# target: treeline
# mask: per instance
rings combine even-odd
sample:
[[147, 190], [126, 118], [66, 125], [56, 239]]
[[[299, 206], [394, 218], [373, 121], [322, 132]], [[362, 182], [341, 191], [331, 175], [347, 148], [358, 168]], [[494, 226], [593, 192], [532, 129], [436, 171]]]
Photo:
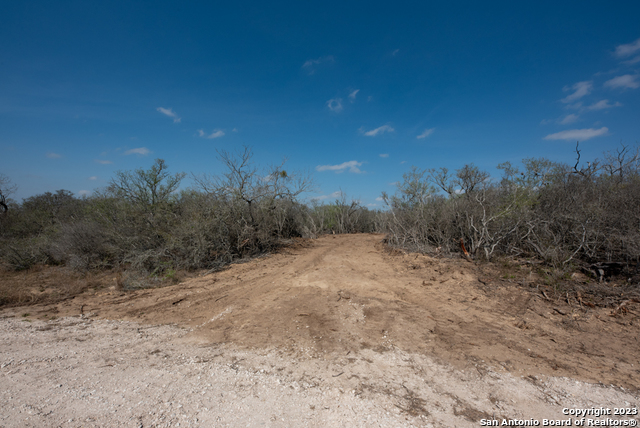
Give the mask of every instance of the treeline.
[[580, 149], [576, 146], [577, 159], [574, 166], [545, 159], [524, 159], [522, 170], [507, 162], [497, 166], [502, 172], [502, 180], [491, 180], [489, 174], [470, 164], [452, 173], [445, 168], [424, 170], [416, 168], [406, 174], [395, 195], [382, 195], [390, 208], [384, 226], [391, 244], [417, 251], [433, 253], [462, 252], [460, 239], [472, 256], [479, 259], [489, 259], [497, 255], [533, 257], [556, 267], [563, 267], [576, 262], [591, 264], [607, 262], [616, 262], [638, 269], [637, 265], [640, 260], [640, 161], [638, 150], [623, 146], [613, 153], [606, 153], [603, 159], [580, 163]]
[[[226, 171], [222, 176], [193, 176], [195, 188], [177, 191], [185, 173], [170, 174], [166, 163], [159, 158], [149, 169], [117, 172], [107, 187], [88, 198], [77, 198], [65, 190], [29, 197], [19, 204], [4, 197], [14, 189], [6, 176], [0, 175], [0, 263], [11, 270], [26, 269], [36, 264], [64, 265], [78, 270], [115, 269], [136, 273], [132, 278], [166, 278], [180, 270], [217, 269], [236, 260], [270, 252], [298, 237], [316, 237], [325, 233], [384, 232], [390, 245], [425, 253], [446, 255], [462, 251], [461, 242], [472, 258], [489, 260], [497, 256], [531, 257], [560, 268], [577, 263], [616, 262], [635, 267], [640, 260], [640, 159], [638, 150], [624, 146], [601, 159], [581, 164], [580, 152], [576, 146], [577, 162], [572, 165], [541, 159], [524, 159], [522, 169], [508, 163], [499, 164], [503, 176], [497, 181], [471, 164], [452, 172], [445, 168], [424, 170], [415, 167], [405, 175], [394, 195], [382, 195], [389, 209], [374, 212], [343, 196], [329, 204], [304, 204], [299, 199], [302, 194], [313, 190], [313, 182], [308, 175], [287, 171], [283, 164], [264, 169], [254, 166], [249, 148], [237, 154], [219, 152]], [[129, 287], [136, 288], [133, 279]]]
[[357, 202], [347, 202], [344, 197], [328, 205], [307, 206], [297, 200], [301, 193], [313, 190], [313, 182], [307, 175], [287, 172], [283, 164], [262, 170], [253, 165], [250, 149], [237, 154], [220, 152], [220, 159], [227, 169], [223, 176], [194, 176], [195, 189], [177, 191], [185, 173], [171, 174], [165, 161], [158, 158], [149, 170], [119, 171], [111, 180], [108, 186], [88, 198], [77, 199], [71, 192], [63, 190], [29, 197], [20, 204], [9, 202], [0, 219], [0, 262], [7, 268], [14, 270], [26, 269], [36, 264], [64, 265], [80, 270], [112, 268], [139, 273], [130, 278], [156, 277], [161, 278], [174, 275], [176, 270], [215, 269], [241, 258], [263, 254], [274, 250], [294, 237], [314, 237], [324, 233], [373, 232], [376, 213], [368, 210]]

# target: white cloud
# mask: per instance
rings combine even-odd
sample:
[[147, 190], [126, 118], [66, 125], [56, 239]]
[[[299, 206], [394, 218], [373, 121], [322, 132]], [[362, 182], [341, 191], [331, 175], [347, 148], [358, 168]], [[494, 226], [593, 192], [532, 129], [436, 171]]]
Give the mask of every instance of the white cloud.
[[225, 135], [224, 131], [218, 129], [214, 129], [214, 130], [211, 134], [207, 134], [201, 129], [199, 130], [198, 131], [198, 135], [203, 138], [209, 139], [213, 139], [221, 137]]
[[570, 124], [576, 122], [579, 118], [579, 116], [575, 114], [570, 114], [566, 116], [558, 123], [563, 124]]
[[619, 88], [626, 88], [635, 89], [640, 87], [640, 83], [636, 81], [638, 75], [632, 75], [628, 74], [626, 75], [619, 76], [605, 82], [604, 86], [614, 89]]
[[388, 158], [389, 156], [389, 154], [379, 154], [379, 157], [384, 158]]
[[128, 150], [123, 153], [126, 155], [137, 154], [142, 155], [146, 155], [150, 153], [150, 150], [145, 147], [139, 147], [141, 148], [136, 148]]
[[580, 112], [592, 111], [596, 111], [610, 108], [622, 106], [622, 104], [618, 102], [614, 103], [615, 104], [610, 104], [608, 98], [597, 102], [589, 106], [584, 106], [582, 102], [578, 102], [573, 104], [570, 104], [565, 107], [568, 109], [572, 109], [577, 110]]
[[573, 90], [574, 92], [561, 100], [561, 102], [566, 103], [572, 102], [590, 93], [593, 87], [593, 81], [584, 81], [582, 82], [578, 82], [574, 84], [571, 88], [567, 87], [563, 88], [564, 92], [565, 91]]
[[367, 99], [368, 103], [369, 102], [373, 101], [373, 96], [368, 96]]
[[161, 107], [157, 107], [157, 111], [169, 117], [173, 118], [174, 123], [179, 123], [181, 122], [181, 118], [177, 116], [178, 115], [169, 108], [168, 109]]
[[379, 205], [374, 203], [370, 203], [366, 205], [369, 207], [376, 207]]
[[328, 108], [332, 111], [338, 113], [342, 111], [343, 109], [342, 103], [342, 99], [338, 98], [339, 99], [331, 99], [326, 102]]
[[303, 64], [302, 69], [305, 69], [308, 73], [310, 75], [314, 74], [316, 70], [316, 66], [321, 64], [324, 63], [333, 63], [334, 61], [334, 57], [330, 55], [329, 56], [321, 57], [317, 59], [312, 59], [308, 60]]
[[400, 50], [399, 49], [395, 49], [392, 53], [391, 55], [394, 56], [398, 53], [399, 53]]
[[348, 169], [349, 169], [349, 172], [356, 173], [360, 173], [364, 172], [358, 168], [364, 163], [353, 160], [354, 161], [350, 161], [337, 165], [321, 165], [316, 167], [316, 170], [320, 172], [323, 171], [334, 171], [337, 173], [341, 173]]
[[640, 38], [635, 41], [629, 44], [625, 44], [617, 46], [615, 50], [615, 56], [620, 58], [630, 56], [640, 51]]
[[374, 200], [378, 201], [382, 201], [385, 200], [381, 197], [378, 197]]
[[46, 154], [46, 157], [52, 159], [57, 159], [62, 157], [61, 155], [56, 153], [50, 152]]
[[94, 181], [98, 180], [98, 177], [96, 176], [92, 176], [88, 178], [89, 180]]
[[635, 64], [640, 62], [640, 56], [638, 56], [629, 60], [621, 62], [624, 64], [626, 64], [630, 65]]
[[232, 130], [232, 132], [238, 132], [238, 129], [234, 127]]
[[391, 126], [387, 125], [383, 125], [375, 129], [365, 132], [364, 133], [365, 136], [376, 136], [383, 133], [388, 132], [394, 132], [395, 130]]
[[342, 192], [340, 191], [336, 191], [328, 195], [323, 195], [311, 198], [313, 200], [318, 200], [335, 199], [339, 198], [342, 196]]
[[576, 129], [563, 131], [556, 133], [548, 135], [543, 139], [548, 140], [572, 140], [585, 141], [589, 139], [607, 134], [609, 128], [603, 127], [599, 129], [588, 128], [590, 129]]
[[100, 160], [96, 159], [95, 162], [101, 164], [106, 165], [108, 164], [112, 164], [112, 162], [108, 160]]
[[355, 102], [357, 94], [360, 90], [358, 89], [356, 89], [348, 95], [348, 97], [351, 103]]
[[416, 137], [418, 139], [423, 139], [427, 137], [432, 134], [435, 129], [436, 128], [432, 128], [430, 129], [425, 129], [425, 131], [421, 134]]
[[87, 196], [92, 193], [90, 192], [92, 191], [87, 190], [81, 190], [77, 192], [77, 195], [82, 196]]
[[610, 104], [608, 99], [604, 99], [590, 106], [586, 107], [586, 110], [593, 111], [601, 110], [616, 107], [622, 106], [622, 104], [618, 102], [614, 104]]

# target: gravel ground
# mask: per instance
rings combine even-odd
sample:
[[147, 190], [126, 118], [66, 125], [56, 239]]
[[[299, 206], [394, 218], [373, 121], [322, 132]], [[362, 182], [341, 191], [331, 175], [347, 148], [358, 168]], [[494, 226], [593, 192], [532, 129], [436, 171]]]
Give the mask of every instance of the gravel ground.
[[296, 356], [277, 348], [257, 350], [236, 349], [226, 345], [202, 345], [188, 339], [189, 329], [173, 326], [146, 326], [134, 322], [99, 320], [85, 316], [61, 318], [47, 322], [18, 317], [0, 319], [0, 400], [2, 407], [0, 426], [5, 427], [322, 427], [409, 427], [413, 426], [462, 427], [479, 426], [482, 418], [565, 419], [561, 408], [629, 407], [638, 406], [638, 398], [618, 388], [590, 384], [566, 378], [538, 377], [515, 377], [509, 373], [478, 364], [474, 370], [458, 370], [422, 355], [413, 355], [397, 350], [381, 353], [367, 350], [347, 355], [312, 356], [302, 348]]

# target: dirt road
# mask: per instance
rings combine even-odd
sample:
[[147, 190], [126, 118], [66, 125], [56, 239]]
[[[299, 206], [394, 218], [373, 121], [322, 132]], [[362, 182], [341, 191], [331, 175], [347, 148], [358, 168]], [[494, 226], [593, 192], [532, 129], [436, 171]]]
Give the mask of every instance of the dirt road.
[[572, 307], [488, 275], [485, 268], [462, 260], [449, 260], [384, 251], [380, 235], [336, 235], [303, 242], [276, 255], [265, 257], [171, 287], [126, 293], [114, 289], [95, 291], [55, 305], [7, 309], [0, 312], [0, 400], [3, 404], [0, 426], [377, 426], [480, 426], [481, 419], [568, 419], [562, 408], [637, 407], [640, 380], [637, 314], [632, 310], [623, 317], [611, 317], [605, 308]]

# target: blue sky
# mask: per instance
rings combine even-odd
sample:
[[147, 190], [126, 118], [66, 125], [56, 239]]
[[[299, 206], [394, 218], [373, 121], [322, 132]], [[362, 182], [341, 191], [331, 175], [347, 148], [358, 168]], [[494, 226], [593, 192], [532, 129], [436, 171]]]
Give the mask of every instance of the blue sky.
[[155, 158], [164, 158], [173, 172], [222, 173], [215, 149], [234, 151], [245, 145], [252, 147], [258, 165], [278, 164], [286, 156], [289, 170], [306, 170], [314, 175], [319, 200], [329, 201], [340, 191], [372, 208], [381, 207], [380, 192], [394, 192], [394, 185], [410, 167], [455, 169], [472, 162], [497, 177], [496, 164], [537, 156], [571, 163], [576, 140], [580, 140], [583, 159], [592, 159], [622, 143], [636, 146], [640, 139], [640, 2], [427, 2], [250, 2], [20, 1], [3, 3], [0, 27], [0, 170], [19, 187], [15, 199], [64, 188], [82, 196], [106, 185], [115, 171], [149, 167]]

